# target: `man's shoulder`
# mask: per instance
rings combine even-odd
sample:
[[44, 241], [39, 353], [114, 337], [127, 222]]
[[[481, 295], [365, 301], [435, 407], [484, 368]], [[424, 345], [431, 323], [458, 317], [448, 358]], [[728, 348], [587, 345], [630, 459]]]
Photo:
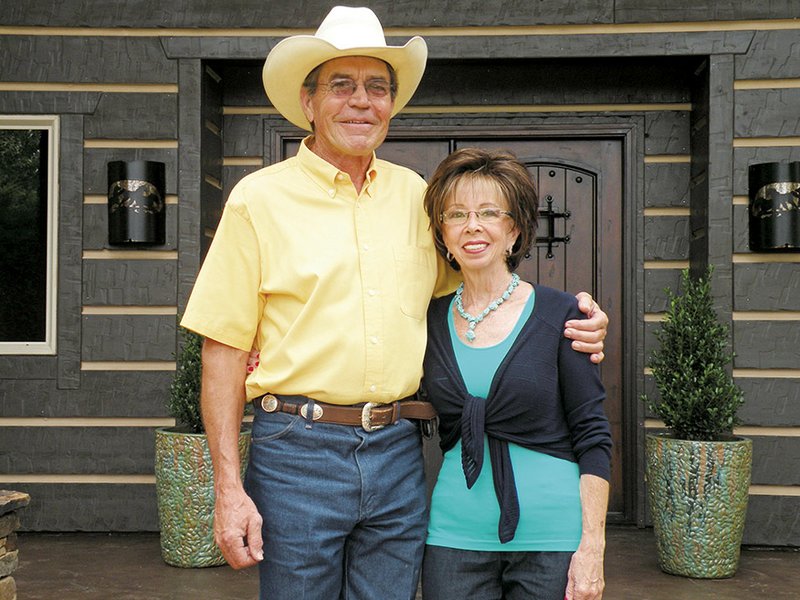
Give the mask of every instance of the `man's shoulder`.
[[279, 162], [259, 168], [255, 171], [244, 176], [236, 185], [246, 185], [258, 182], [259, 183], [266, 179], [282, 177], [286, 172], [294, 169], [299, 168], [296, 157], [290, 157]]
[[391, 174], [393, 176], [406, 178], [410, 181], [425, 187], [427, 185], [422, 176], [410, 168], [383, 159], [375, 158], [375, 166], [379, 171], [384, 171]]
[[299, 167], [294, 156], [277, 163], [260, 168], [242, 177], [235, 185], [227, 202], [234, 205], [246, 204], [249, 198], [253, 199], [253, 194], [269, 189], [275, 190], [274, 186], [282, 181], [291, 182], [293, 178], [291, 173]]

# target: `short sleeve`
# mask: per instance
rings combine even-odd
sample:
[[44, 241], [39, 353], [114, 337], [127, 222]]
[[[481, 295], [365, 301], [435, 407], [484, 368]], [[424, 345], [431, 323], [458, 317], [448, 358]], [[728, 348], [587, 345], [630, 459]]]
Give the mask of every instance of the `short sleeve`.
[[261, 284], [261, 262], [259, 239], [244, 205], [228, 201], [212, 243], [197, 278], [181, 322], [182, 326], [221, 343], [246, 351], [250, 350], [257, 331], [262, 303], [259, 296]]

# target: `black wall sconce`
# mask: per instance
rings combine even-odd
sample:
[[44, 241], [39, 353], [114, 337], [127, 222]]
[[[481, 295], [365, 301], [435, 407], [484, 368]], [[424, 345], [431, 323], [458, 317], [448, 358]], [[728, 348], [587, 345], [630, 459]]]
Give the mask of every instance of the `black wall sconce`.
[[146, 161], [114, 161], [108, 163], [108, 232], [110, 245], [127, 245], [140, 246], [161, 245], [165, 244], [165, 166], [164, 162]]
[[800, 162], [787, 163], [774, 162], [749, 165], [749, 249], [754, 252], [773, 251], [800, 251]]

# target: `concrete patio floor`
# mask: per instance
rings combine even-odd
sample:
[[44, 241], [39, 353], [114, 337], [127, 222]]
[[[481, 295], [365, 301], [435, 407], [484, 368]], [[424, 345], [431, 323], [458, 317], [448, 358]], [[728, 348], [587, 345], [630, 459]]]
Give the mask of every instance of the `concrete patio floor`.
[[[86, 533], [52, 534], [24, 533], [19, 535], [19, 568], [14, 574], [17, 584], [19, 600], [197, 600], [251, 600], [257, 598], [257, 573], [255, 569], [239, 573], [227, 567], [203, 569], [180, 569], [167, 566], [161, 561], [158, 534], [90, 534]], [[739, 569], [734, 578], [723, 580], [695, 580], [664, 574], [658, 569], [652, 530], [621, 527], [609, 527], [606, 557], [606, 600], [771, 600], [800, 598], [800, 550], [781, 551], [744, 548]]]

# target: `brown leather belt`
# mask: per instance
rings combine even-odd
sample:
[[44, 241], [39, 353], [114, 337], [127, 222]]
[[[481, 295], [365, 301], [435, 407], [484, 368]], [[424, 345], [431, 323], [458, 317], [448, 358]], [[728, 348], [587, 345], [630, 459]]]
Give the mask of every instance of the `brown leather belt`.
[[[313, 400], [313, 413], [312, 420], [327, 423], [355, 426], [360, 426], [368, 432], [380, 429], [401, 419], [431, 421], [436, 418], [436, 412], [431, 403], [417, 400], [412, 396], [406, 399], [387, 404], [380, 404], [370, 402], [353, 406], [331, 404]], [[280, 412], [301, 416], [307, 419], [311, 399], [304, 396], [280, 396], [272, 394], [266, 394], [253, 400], [254, 406], [269, 413]]]

